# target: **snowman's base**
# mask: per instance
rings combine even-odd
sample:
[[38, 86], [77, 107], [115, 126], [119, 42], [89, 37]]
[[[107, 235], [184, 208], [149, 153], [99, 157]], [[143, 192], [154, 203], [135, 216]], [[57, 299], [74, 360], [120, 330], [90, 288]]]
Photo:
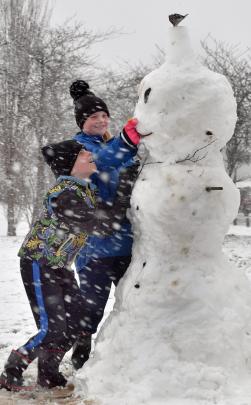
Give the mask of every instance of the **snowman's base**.
[[[241, 396], [233, 398], [218, 400], [211, 400], [195, 399], [173, 398], [167, 398], [162, 400], [152, 401], [150, 405], [217, 405], [250, 405], [251, 401], [250, 396]], [[83, 403], [85, 405], [109, 405], [109, 402], [103, 401], [88, 400], [84, 400]], [[120, 404], [124, 405], [125, 404], [136, 405], [136, 403], [127, 402], [123, 402]]]

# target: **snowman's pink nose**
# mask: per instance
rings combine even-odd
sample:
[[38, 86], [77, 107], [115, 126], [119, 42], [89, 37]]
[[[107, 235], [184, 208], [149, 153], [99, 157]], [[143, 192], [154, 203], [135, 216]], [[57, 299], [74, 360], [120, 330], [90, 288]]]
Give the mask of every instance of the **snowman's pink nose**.
[[128, 124], [129, 124], [134, 127], [138, 124], [138, 119], [136, 118], [132, 118], [128, 120]]

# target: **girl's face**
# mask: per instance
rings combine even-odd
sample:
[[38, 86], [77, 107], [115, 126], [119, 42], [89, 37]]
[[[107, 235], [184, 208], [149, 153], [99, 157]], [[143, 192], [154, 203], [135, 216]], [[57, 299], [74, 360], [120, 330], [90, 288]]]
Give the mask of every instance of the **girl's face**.
[[84, 132], [89, 135], [99, 135], [103, 136], [106, 132], [108, 129], [109, 122], [109, 118], [106, 112], [102, 111], [98, 112], [96, 112], [92, 114], [92, 115], [88, 117], [83, 126], [83, 132]]
[[93, 173], [97, 171], [97, 169], [96, 165], [93, 161], [92, 153], [88, 151], [82, 149], [79, 153], [71, 172], [71, 175], [82, 179], [89, 178]]

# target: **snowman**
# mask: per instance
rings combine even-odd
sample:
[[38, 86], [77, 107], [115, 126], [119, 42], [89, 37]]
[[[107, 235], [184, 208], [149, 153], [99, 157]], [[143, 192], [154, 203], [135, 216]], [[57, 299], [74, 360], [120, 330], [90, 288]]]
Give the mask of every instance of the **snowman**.
[[225, 170], [221, 151], [233, 134], [236, 120], [236, 105], [230, 85], [225, 77], [209, 70], [198, 62], [192, 50], [186, 27], [175, 24], [170, 28], [165, 63], [145, 77], [139, 87], [139, 97], [134, 116], [138, 119], [137, 131], [143, 136], [141, 142], [147, 152], [132, 195], [130, 216], [133, 222], [134, 236], [133, 258], [129, 269], [117, 288], [115, 306], [98, 337], [94, 356], [78, 375], [78, 391], [87, 398], [86, 403], [105, 405], [179, 405], [206, 404], [237, 405], [246, 403], [241, 401], [251, 396], [251, 289], [245, 276], [232, 266], [222, 252], [222, 243], [229, 226], [237, 214], [239, 203], [239, 193]]

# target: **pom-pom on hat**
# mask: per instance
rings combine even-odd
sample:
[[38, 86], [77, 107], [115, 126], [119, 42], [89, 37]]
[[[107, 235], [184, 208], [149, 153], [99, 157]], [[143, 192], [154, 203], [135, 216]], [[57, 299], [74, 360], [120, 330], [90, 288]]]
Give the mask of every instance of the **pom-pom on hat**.
[[61, 142], [47, 145], [41, 148], [42, 153], [46, 162], [50, 167], [56, 178], [61, 175], [70, 175], [71, 172], [79, 153], [83, 147], [81, 144], [74, 140], [67, 140]]
[[77, 80], [71, 84], [70, 89], [70, 94], [74, 101], [74, 111], [77, 124], [82, 131], [84, 123], [88, 117], [96, 112], [105, 111], [109, 117], [110, 115], [108, 108], [104, 101], [100, 98], [96, 97], [94, 93], [90, 91], [88, 83], [83, 80]]

